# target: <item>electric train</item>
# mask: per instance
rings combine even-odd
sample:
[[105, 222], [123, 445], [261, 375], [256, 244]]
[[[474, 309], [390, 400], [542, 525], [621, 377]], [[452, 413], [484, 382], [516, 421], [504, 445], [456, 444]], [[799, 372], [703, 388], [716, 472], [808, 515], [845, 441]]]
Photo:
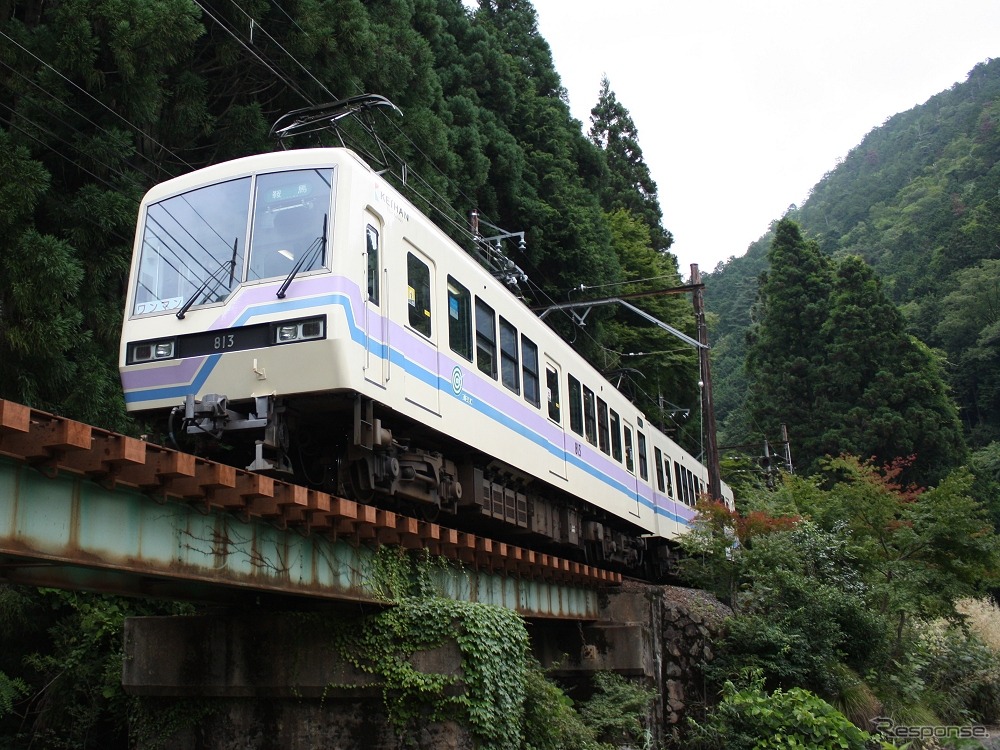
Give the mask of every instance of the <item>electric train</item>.
[[670, 542], [686, 531], [707, 480], [706, 467], [651, 424], [637, 408], [479, 263], [349, 148], [286, 150], [243, 158], [195, 171], [151, 188], [140, 205], [120, 350], [120, 372], [128, 410], [176, 442], [213, 458], [363, 501], [401, 506], [461, 527], [529, 541], [592, 561], [636, 570], [670, 557]]

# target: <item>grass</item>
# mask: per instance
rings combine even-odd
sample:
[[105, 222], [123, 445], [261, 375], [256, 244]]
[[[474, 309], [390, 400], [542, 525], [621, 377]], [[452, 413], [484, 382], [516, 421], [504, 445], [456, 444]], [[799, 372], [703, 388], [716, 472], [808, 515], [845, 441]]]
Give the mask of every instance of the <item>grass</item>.
[[970, 630], [974, 633], [996, 653], [1000, 655], [1000, 607], [995, 603], [989, 600], [966, 599], [956, 603], [956, 607], [959, 612], [966, 617]]

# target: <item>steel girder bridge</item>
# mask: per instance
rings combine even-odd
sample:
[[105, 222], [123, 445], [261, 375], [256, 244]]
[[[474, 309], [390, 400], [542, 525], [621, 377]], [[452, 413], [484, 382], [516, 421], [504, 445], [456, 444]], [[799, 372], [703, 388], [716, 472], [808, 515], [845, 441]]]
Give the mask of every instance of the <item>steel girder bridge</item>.
[[598, 617], [598, 594], [604, 588], [622, 583], [620, 574], [452, 529], [210, 461], [0, 399], [0, 581], [196, 601], [225, 601], [269, 597], [326, 602], [386, 603], [373, 588], [371, 573], [377, 547], [394, 544], [444, 558], [449, 564], [434, 566], [435, 584], [445, 597], [502, 605], [529, 617], [589, 620]]

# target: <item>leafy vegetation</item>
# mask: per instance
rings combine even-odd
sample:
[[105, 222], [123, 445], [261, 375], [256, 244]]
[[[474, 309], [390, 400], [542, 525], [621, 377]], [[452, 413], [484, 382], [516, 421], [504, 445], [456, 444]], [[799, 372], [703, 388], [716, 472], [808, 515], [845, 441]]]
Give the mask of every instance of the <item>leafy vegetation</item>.
[[[751, 668], [762, 682], [751, 691], [804, 689], [832, 704], [861, 728], [877, 715], [892, 717], [897, 723], [990, 720], [996, 718], [996, 653], [966, 631], [942, 624], [961, 620], [958, 603], [996, 584], [1000, 544], [985, 508], [969, 495], [973, 480], [965, 470], [957, 470], [929, 490], [899, 483], [900, 466], [878, 468], [846, 456], [824, 462], [822, 476], [807, 478], [785, 475], [779, 487], [748, 493], [742, 513], [717, 505], [704, 505], [693, 533], [682, 542], [690, 554], [682, 571], [693, 582], [713, 590], [735, 609], [715, 659], [705, 672], [720, 687]], [[739, 691], [728, 685], [723, 695], [731, 698]]]
[[36, 747], [45, 750], [126, 747], [137, 703], [125, 694], [121, 685], [123, 624], [125, 617], [158, 614], [180, 614], [190, 609], [182, 604], [149, 602], [55, 590], [2, 586], [0, 590], [0, 640], [5, 645], [0, 654], [0, 748]]
[[[528, 641], [523, 623], [515, 612], [505, 608], [437, 597], [406, 597], [395, 602], [393, 607], [354, 626], [339, 630], [341, 650], [360, 668], [378, 675], [383, 681], [383, 694], [390, 718], [399, 735], [405, 739], [425, 721], [458, 720], [470, 729], [484, 748], [509, 748], [517, 745], [521, 737], [524, 698], [523, 677]], [[456, 678], [423, 672], [413, 667], [408, 659], [417, 651], [441, 647], [449, 637], [456, 641], [462, 656], [462, 680], [465, 690], [452, 692]]]
[[861, 259], [851, 255], [835, 263], [821, 253], [816, 242], [803, 239], [796, 224], [787, 218], [778, 223], [768, 257], [770, 270], [762, 276], [754, 324], [749, 330], [746, 364], [750, 393], [746, 406], [750, 419], [770, 434], [778, 434], [783, 422], [796, 440], [796, 463], [807, 475], [816, 472], [822, 457], [847, 453], [886, 463], [912, 456], [905, 466], [906, 478], [924, 484], [934, 484], [966, 457], [961, 427], [937, 361], [926, 347], [906, 332], [902, 315], [882, 291], [880, 283]]
[[[519, 615], [507, 608], [442, 598], [434, 592], [430, 574], [438, 561], [397, 549], [381, 548], [376, 556], [375, 577], [391, 607], [382, 612], [361, 617], [326, 619], [337, 649], [358, 668], [379, 677], [390, 720], [404, 745], [428, 721], [456, 720], [471, 730], [479, 747], [533, 750], [606, 750], [645, 739], [649, 730], [645, 723], [655, 692], [610, 673], [595, 674], [593, 697], [577, 705], [529, 658], [527, 630]], [[461, 655], [461, 677], [426, 673], [415, 667], [411, 659], [416, 652], [439, 648], [454, 640]]]
[[730, 680], [724, 684], [721, 701], [709, 720], [703, 724], [693, 722], [694, 730], [687, 746], [701, 749], [774, 750], [792, 748], [835, 750], [863, 750], [870, 747], [871, 735], [859, 729], [841, 713], [824, 700], [802, 688], [777, 689], [767, 694], [759, 674], [749, 669], [745, 683], [740, 686]]

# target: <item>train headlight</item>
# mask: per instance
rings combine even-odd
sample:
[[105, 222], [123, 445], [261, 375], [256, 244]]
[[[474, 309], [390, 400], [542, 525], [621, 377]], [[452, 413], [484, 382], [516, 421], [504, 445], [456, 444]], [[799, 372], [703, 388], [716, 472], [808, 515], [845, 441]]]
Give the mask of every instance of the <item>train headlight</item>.
[[314, 318], [291, 322], [276, 324], [273, 329], [273, 343], [280, 344], [325, 338], [325, 318]]
[[145, 342], [130, 344], [128, 351], [128, 363], [133, 364], [169, 359], [173, 358], [175, 354], [175, 341], [171, 339], [161, 341]]
[[299, 326], [294, 324], [292, 325], [282, 325], [277, 327], [276, 339], [276, 343], [280, 343], [284, 342], [293, 341], [298, 338]]

